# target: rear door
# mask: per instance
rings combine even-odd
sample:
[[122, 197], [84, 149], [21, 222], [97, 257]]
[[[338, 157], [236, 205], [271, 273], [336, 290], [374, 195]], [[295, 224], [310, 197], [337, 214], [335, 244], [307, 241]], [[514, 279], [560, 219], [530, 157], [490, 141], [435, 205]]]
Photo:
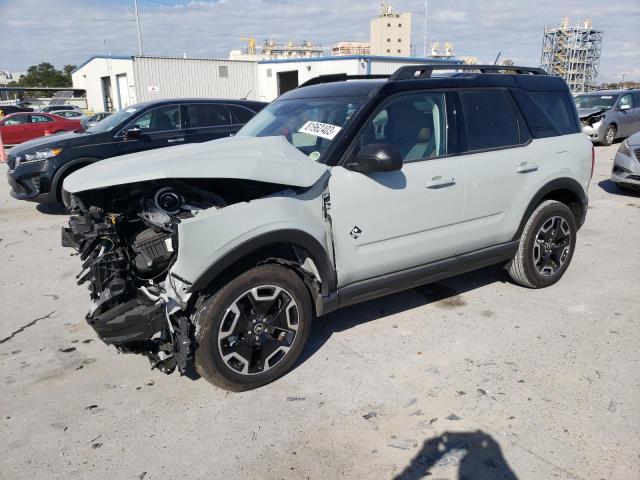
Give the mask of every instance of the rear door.
[[[36, 138], [48, 134], [55, 133], [57, 125], [53, 117], [45, 114], [31, 114], [29, 117], [29, 123], [27, 127], [29, 138]], [[64, 128], [60, 127], [60, 131]]]
[[530, 189], [537, 184], [542, 160], [531, 144], [531, 135], [517, 106], [506, 89], [461, 91], [460, 96], [462, 106], [463, 126], [467, 143], [467, 154], [463, 156], [466, 174], [464, 219], [460, 226], [463, 252], [470, 252], [507, 242], [511, 239], [526, 207], [521, 205], [534, 193]]
[[464, 159], [455, 156], [457, 149], [457, 136], [453, 95], [442, 92], [429, 91], [400, 94], [387, 99], [371, 117], [355, 140], [348, 156], [353, 159], [362, 146], [378, 143], [389, 144], [399, 150], [404, 162], [401, 171], [379, 172], [365, 174], [348, 170], [341, 166], [334, 167], [329, 182], [331, 201], [330, 211], [339, 286], [344, 286], [355, 282], [409, 269], [453, 256], [460, 252], [460, 236], [458, 226], [463, 217], [464, 193]]
[[186, 125], [186, 136], [185, 141], [188, 143], [198, 143], [230, 136], [236, 132], [239, 128], [234, 122], [230, 111], [224, 104], [214, 103], [191, 103], [184, 106]]

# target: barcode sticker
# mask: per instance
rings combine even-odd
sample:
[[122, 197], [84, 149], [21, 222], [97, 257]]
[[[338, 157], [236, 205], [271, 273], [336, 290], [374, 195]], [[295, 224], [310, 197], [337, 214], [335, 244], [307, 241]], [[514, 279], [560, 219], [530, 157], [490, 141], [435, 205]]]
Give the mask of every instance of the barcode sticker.
[[338, 134], [341, 129], [341, 127], [335, 125], [319, 122], [311, 121], [307, 121], [297, 132], [305, 133], [324, 138], [331, 140]]

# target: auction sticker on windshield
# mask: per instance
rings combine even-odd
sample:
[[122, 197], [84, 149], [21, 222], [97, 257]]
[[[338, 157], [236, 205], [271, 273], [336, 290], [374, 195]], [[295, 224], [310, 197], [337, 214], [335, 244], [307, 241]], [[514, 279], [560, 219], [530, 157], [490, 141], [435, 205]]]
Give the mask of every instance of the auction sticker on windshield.
[[312, 121], [307, 121], [297, 132], [305, 133], [324, 138], [331, 140], [338, 134], [341, 129], [341, 127], [334, 125], [320, 122]]

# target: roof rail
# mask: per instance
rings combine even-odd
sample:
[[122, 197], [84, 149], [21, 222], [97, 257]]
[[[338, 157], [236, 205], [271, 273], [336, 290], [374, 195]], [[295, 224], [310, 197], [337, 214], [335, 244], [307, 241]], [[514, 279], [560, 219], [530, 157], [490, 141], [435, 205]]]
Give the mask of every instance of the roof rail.
[[483, 73], [515, 72], [519, 74], [548, 75], [546, 71], [540, 68], [534, 67], [510, 66], [485, 65], [449, 64], [425, 64], [421, 65], [413, 65], [401, 67], [397, 70], [389, 77], [389, 81], [393, 81], [415, 79], [423, 79], [430, 78], [433, 70], [461, 70], [472, 71], [476, 70]]
[[313, 85], [336, 82], [344, 81], [348, 80], [367, 79], [386, 79], [390, 77], [390, 74], [382, 74], [360, 75], [350, 75], [342, 73], [337, 74], [331, 74], [318, 76], [310, 79], [297, 87], [298, 88], [305, 87]]

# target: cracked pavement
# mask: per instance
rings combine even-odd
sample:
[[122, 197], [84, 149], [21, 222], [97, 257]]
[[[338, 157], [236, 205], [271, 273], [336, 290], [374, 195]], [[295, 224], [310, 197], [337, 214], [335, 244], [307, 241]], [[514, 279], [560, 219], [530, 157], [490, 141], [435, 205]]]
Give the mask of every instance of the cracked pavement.
[[12, 200], [5, 180], [0, 181], [0, 300], [3, 307], [0, 325], [0, 479], [188, 478], [266, 479], [337, 478], [415, 479], [424, 477], [444, 479], [623, 479], [640, 478], [640, 338], [638, 308], [640, 293], [640, 196], [623, 193], [607, 181], [616, 146], [599, 148], [586, 225], [579, 233], [576, 254], [564, 279], [552, 288], [531, 291], [514, 285], [500, 268], [495, 267], [351, 307], [322, 318], [314, 325], [307, 350], [295, 369], [275, 383], [251, 392], [227, 393], [198, 380], [152, 371], [144, 357], [120, 354], [100, 342], [83, 319], [88, 303], [87, 290], [74, 284], [80, 261], [60, 245], [59, 229], [67, 218], [60, 210]]

